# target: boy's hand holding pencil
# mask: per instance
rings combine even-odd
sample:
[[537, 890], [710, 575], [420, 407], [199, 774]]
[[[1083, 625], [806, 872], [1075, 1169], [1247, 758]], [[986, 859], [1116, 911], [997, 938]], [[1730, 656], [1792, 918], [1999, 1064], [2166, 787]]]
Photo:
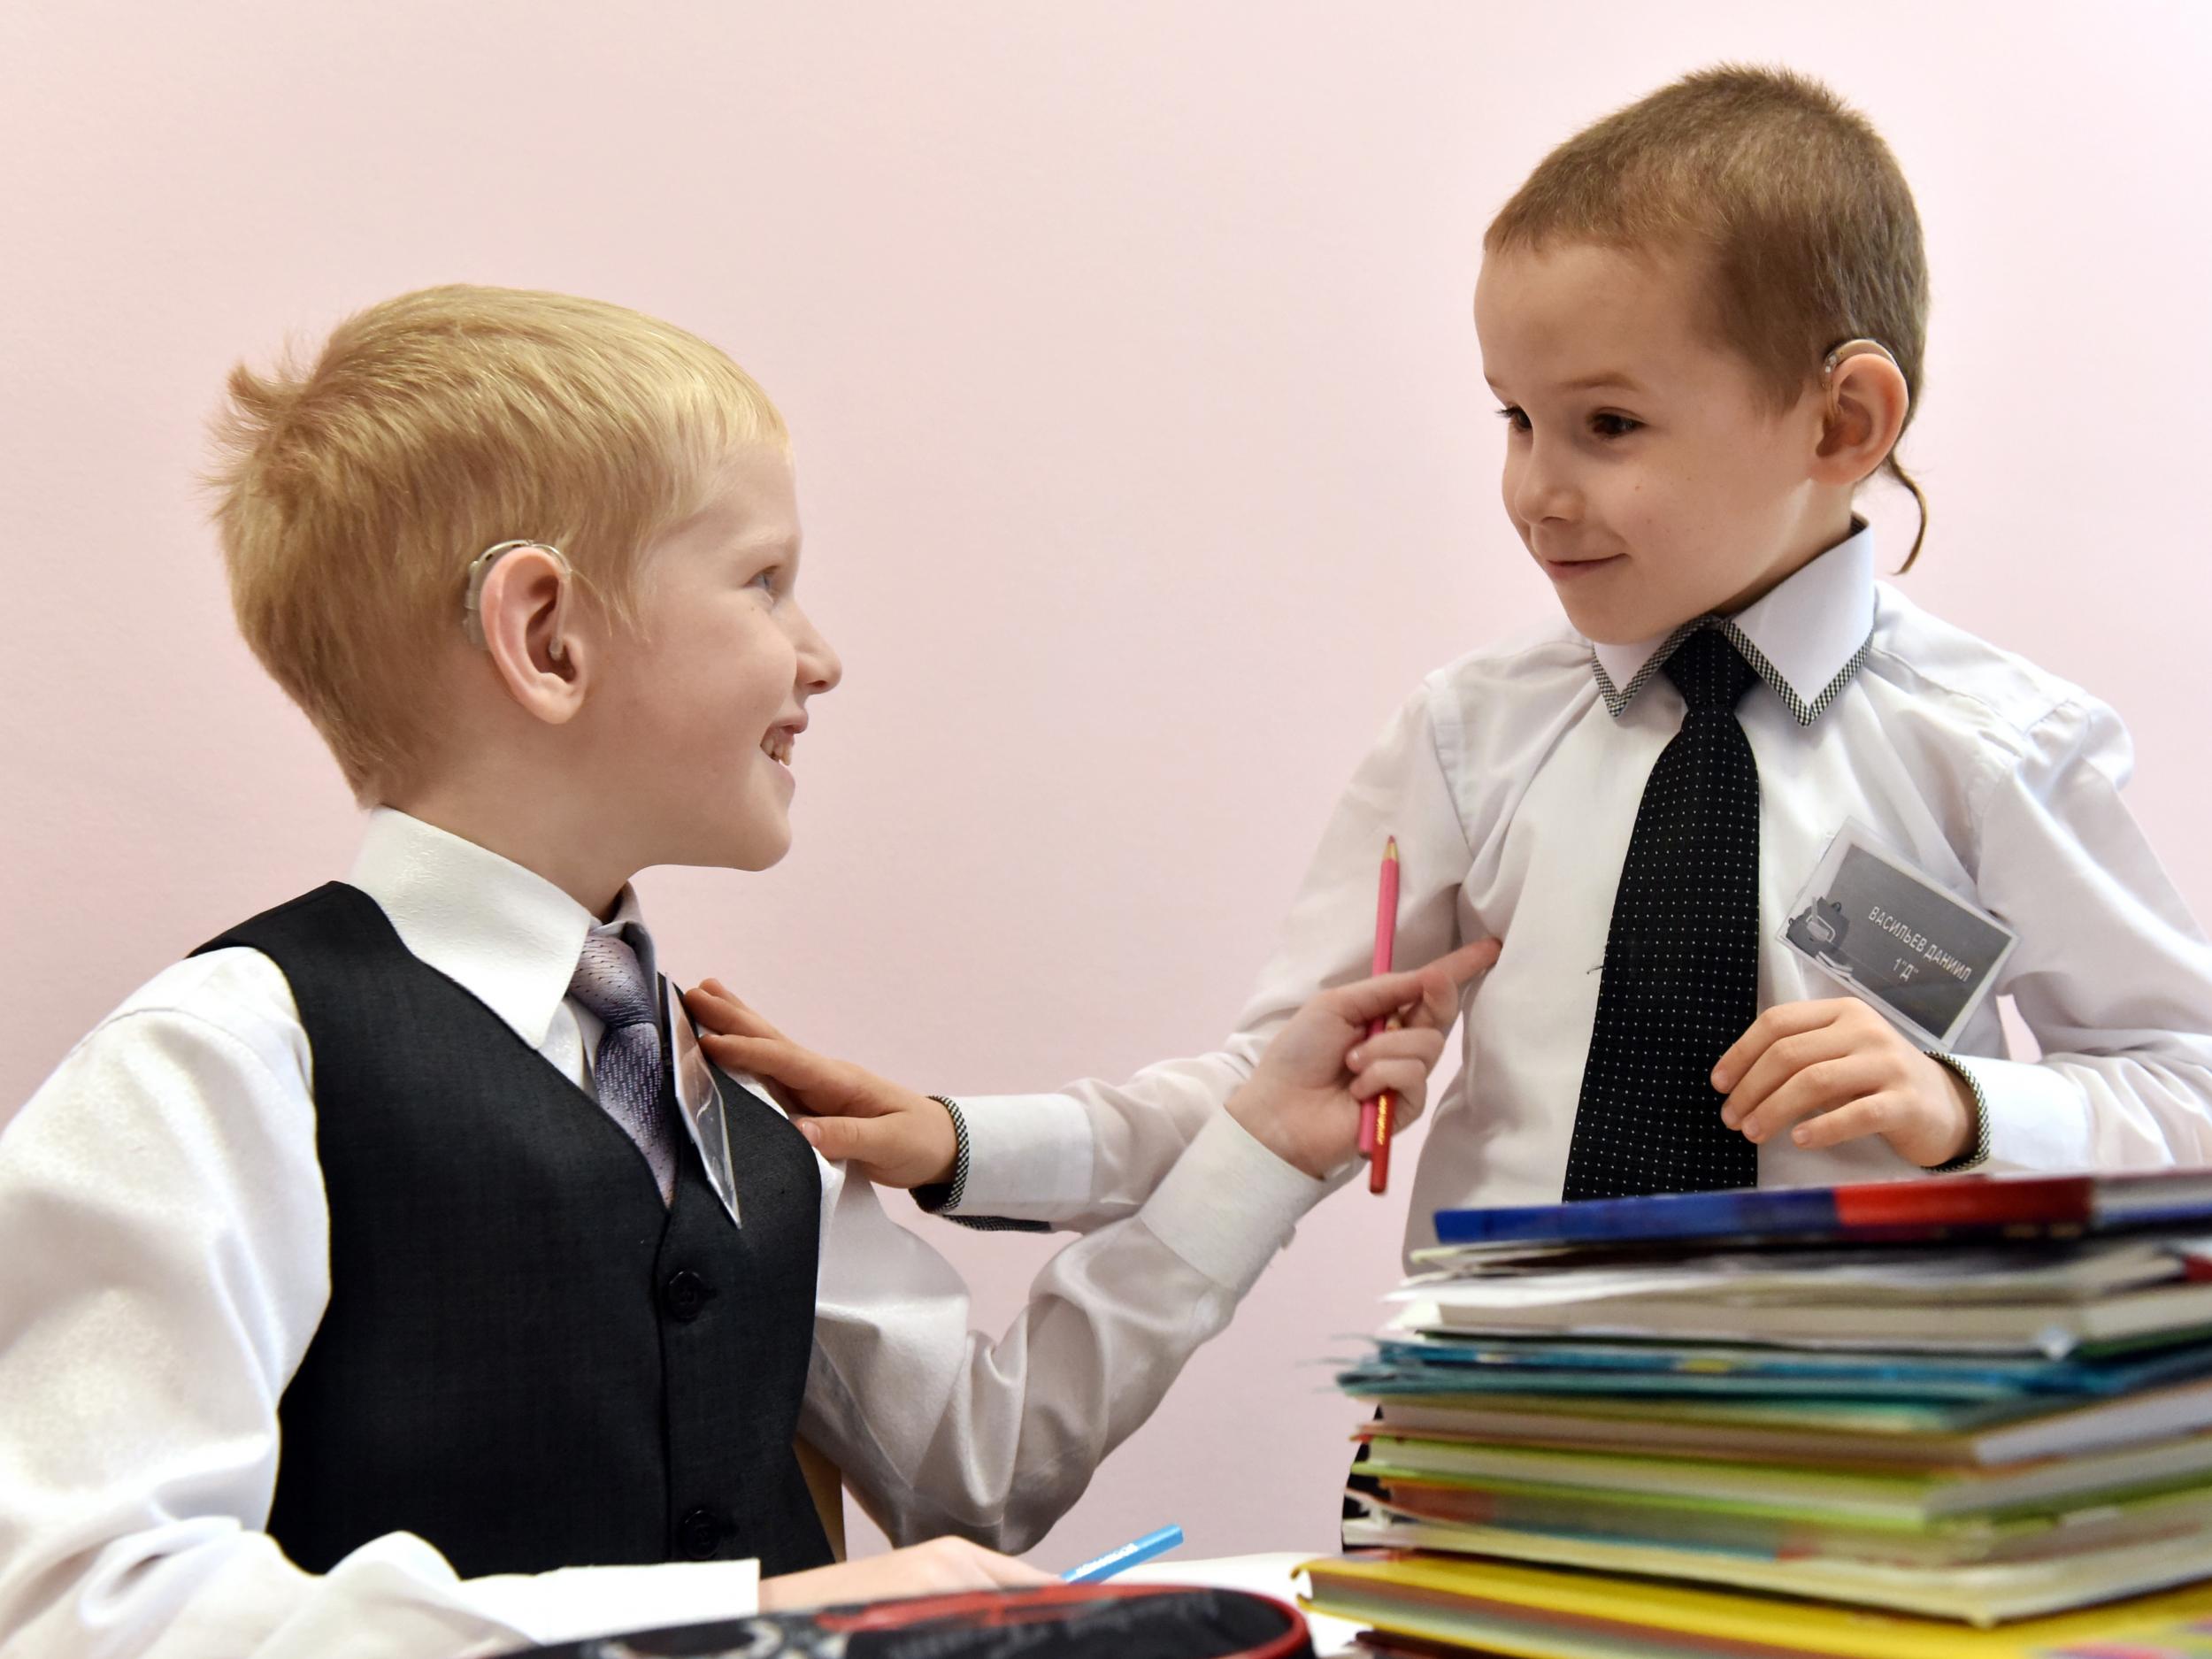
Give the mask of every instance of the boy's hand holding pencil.
[[[1483, 940], [1460, 948], [1417, 971], [1382, 975], [1320, 993], [1308, 1001], [1271, 1040], [1252, 1076], [1229, 1100], [1226, 1110], [1256, 1138], [1286, 1161], [1317, 1179], [1357, 1153], [1363, 1104], [1386, 1090], [1393, 1098], [1394, 1127], [1401, 1129], [1417, 1118], [1425, 1106], [1427, 1081], [1459, 1012], [1463, 986], [1495, 962], [1501, 947], [1497, 940]], [[1395, 1015], [1400, 1027], [1370, 1034], [1373, 1023]]]

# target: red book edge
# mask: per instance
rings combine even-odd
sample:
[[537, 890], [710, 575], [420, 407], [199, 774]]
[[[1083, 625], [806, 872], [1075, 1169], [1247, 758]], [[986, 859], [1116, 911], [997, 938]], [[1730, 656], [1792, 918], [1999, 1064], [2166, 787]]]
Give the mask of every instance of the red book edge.
[[1993, 1179], [1982, 1177], [1852, 1184], [1832, 1189], [1837, 1221], [1847, 1227], [1962, 1226], [2016, 1224], [2090, 1224], [2095, 1217], [2096, 1179], [2088, 1175]]

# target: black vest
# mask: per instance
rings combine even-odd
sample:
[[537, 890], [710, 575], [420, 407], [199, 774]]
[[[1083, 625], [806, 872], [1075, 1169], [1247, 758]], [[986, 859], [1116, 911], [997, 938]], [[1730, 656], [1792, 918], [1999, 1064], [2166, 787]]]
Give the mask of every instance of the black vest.
[[300, 1567], [319, 1572], [368, 1540], [397, 1530], [426, 1537], [465, 1576], [687, 1559], [757, 1557], [765, 1575], [822, 1565], [832, 1556], [792, 1448], [812, 1345], [820, 1186], [811, 1150], [779, 1112], [719, 1074], [743, 1226], [733, 1227], [681, 1129], [675, 1202], [664, 1209], [644, 1157], [617, 1124], [470, 993], [407, 951], [378, 904], [355, 887], [334, 882], [228, 932], [201, 949], [247, 945], [273, 958], [288, 979], [312, 1053], [318, 1148], [328, 1205], [331, 1297], [323, 1321], [280, 1404], [280, 1458], [268, 1532]]

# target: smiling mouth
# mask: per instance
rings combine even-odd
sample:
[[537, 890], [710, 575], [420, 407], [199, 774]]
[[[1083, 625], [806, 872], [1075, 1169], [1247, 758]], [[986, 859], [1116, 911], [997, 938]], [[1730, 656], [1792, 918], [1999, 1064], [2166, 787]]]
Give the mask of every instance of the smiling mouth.
[[1621, 562], [1624, 556], [1617, 555], [1591, 559], [1573, 560], [1554, 560], [1539, 557], [1539, 561], [1547, 574], [1556, 580], [1571, 580], [1579, 579]]
[[795, 735], [787, 730], [780, 728], [772, 731], [764, 737], [760, 745], [763, 751], [772, 760], [787, 769], [790, 765], [795, 743]]

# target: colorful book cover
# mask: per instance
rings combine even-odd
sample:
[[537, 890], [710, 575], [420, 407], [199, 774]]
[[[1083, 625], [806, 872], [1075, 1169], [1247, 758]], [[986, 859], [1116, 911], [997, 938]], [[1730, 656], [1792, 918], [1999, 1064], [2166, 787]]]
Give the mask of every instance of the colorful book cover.
[[1364, 1471], [1386, 1483], [1400, 1479], [1501, 1492], [1604, 1496], [1621, 1503], [1728, 1507], [1780, 1518], [1848, 1520], [1856, 1525], [1922, 1528], [1947, 1517], [2001, 1517], [2078, 1509], [2101, 1497], [2115, 1502], [2212, 1482], [2212, 1436], [2202, 1435], [2003, 1467], [1885, 1467], [1858, 1463], [1783, 1463], [1682, 1455], [1647, 1455], [1632, 1450], [1500, 1444], [1378, 1434], [1371, 1438]]
[[2204, 1576], [2208, 1540], [2200, 1527], [2122, 1540], [2065, 1555], [2023, 1562], [1915, 1563], [1798, 1553], [1779, 1556], [1666, 1540], [1430, 1521], [1406, 1516], [1378, 1515], [1346, 1520], [1343, 1535], [1347, 1545], [1384, 1545], [1673, 1579], [1706, 1586], [1765, 1591], [1950, 1618], [1985, 1627], [2186, 1583]]
[[1805, 1522], [1679, 1506], [1659, 1509], [1613, 1502], [1602, 1494], [1529, 1495], [1392, 1479], [1374, 1491], [1347, 1489], [1346, 1543], [1431, 1548], [1455, 1553], [1515, 1556], [1519, 1551], [1455, 1542], [1354, 1533], [1355, 1527], [1386, 1527], [1404, 1521], [1436, 1526], [1460, 1539], [1469, 1528], [1609, 1540], [1689, 1550], [1714, 1550], [1770, 1561], [1845, 1560], [1927, 1569], [2054, 1561], [2108, 1548], [2197, 1534], [2212, 1543], [2212, 1489], [2200, 1488], [2043, 1514], [2000, 1518], [1979, 1517], [1941, 1519], [1921, 1530], [1869, 1527], [1829, 1520]]
[[1708, 1589], [1599, 1574], [1442, 1556], [1387, 1554], [1379, 1555], [1326, 1557], [1303, 1564], [1313, 1587], [1307, 1606], [1412, 1637], [1471, 1644], [1527, 1659], [1563, 1659], [1601, 1651], [1628, 1654], [1693, 1652], [1686, 1640], [1733, 1644], [1793, 1659], [2212, 1659], [2212, 1584], [2202, 1584], [1983, 1630], [1950, 1621], [1755, 1594]]
[[1932, 1399], [1976, 1399], [2011, 1394], [2044, 1397], [2045, 1407], [2081, 1396], [2112, 1396], [2212, 1372], [2212, 1345], [2092, 1358], [1801, 1350], [1740, 1345], [1512, 1337], [1484, 1338], [1424, 1337], [1393, 1330], [1375, 1338], [1372, 1359], [1346, 1373], [1441, 1377], [1470, 1370], [1513, 1373], [1586, 1371], [1599, 1374], [1721, 1376], [1821, 1379], [1839, 1385], [1837, 1393], [1862, 1396], [1870, 1384], [1910, 1384]]
[[2212, 1177], [2200, 1171], [2177, 1170], [2110, 1176], [1956, 1176], [1820, 1187], [1740, 1190], [1609, 1199], [1534, 1206], [1441, 1210], [1435, 1217], [1437, 1237], [1442, 1244], [1655, 1240], [1676, 1239], [1907, 1239], [2018, 1232], [2063, 1236], [2116, 1228], [2212, 1219]]

